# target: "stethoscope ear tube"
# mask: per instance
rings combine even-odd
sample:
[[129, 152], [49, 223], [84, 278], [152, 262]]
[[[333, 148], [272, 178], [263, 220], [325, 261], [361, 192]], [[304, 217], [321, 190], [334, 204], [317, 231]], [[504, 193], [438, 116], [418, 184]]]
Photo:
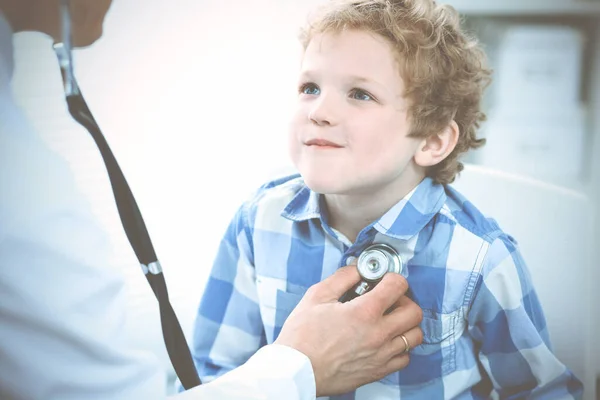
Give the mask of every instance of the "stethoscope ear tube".
[[146, 226], [136, 201], [118, 163], [88, 107], [81, 93], [77, 90], [78, 94], [67, 96], [68, 109], [73, 118], [89, 131], [99, 149], [106, 166], [120, 218], [128, 239], [141, 265], [149, 284], [158, 300], [163, 337], [169, 357], [177, 375], [186, 390], [197, 386], [201, 384], [187, 343], [180, 324], [169, 300], [166, 283]]

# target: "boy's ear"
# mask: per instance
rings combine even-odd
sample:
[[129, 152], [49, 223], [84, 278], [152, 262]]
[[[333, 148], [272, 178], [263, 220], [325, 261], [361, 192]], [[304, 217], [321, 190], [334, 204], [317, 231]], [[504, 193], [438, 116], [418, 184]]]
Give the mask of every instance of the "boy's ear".
[[453, 119], [449, 125], [440, 132], [429, 137], [423, 140], [416, 151], [414, 158], [416, 164], [422, 167], [431, 167], [441, 162], [453, 151], [457, 144], [460, 132], [457, 124]]

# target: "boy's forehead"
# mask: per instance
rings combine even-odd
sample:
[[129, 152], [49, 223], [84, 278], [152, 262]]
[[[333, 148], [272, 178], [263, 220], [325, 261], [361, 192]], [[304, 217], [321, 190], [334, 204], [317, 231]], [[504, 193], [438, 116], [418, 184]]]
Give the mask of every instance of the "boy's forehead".
[[346, 51], [350, 54], [368, 53], [374, 55], [384, 56], [393, 58], [393, 49], [389, 41], [379, 34], [360, 29], [345, 29], [338, 31], [332, 30], [316, 33], [312, 37], [307, 46], [306, 51], [311, 51], [315, 53], [328, 54], [334, 52], [342, 52]]
[[397, 58], [392, 47], [386, 39], [378, 35], [363, 31], [350, 30], [339, 32], [325, 32], [314, 35], [305, 50], [302, 59], [302, 73], [311, 74], [323, 72], [341, 74], [361, 80], [374, 80], [375, 77], [379, 80], [400, 79]]

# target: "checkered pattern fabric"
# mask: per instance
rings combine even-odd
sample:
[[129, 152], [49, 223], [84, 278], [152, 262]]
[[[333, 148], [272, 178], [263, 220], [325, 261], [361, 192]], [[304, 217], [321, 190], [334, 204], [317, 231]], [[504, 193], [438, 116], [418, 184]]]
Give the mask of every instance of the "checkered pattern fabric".
[[466, 199], [450, 186], [439, 185], [427, 178], [378, 220], [361, 231], [354, 243], [329, 226], [327, 213], [321, 196], [307, 188], [298, 175], [267, 183], [238, 210], [224, 236], [199, 308], [193, 346], [195, 363], [203, 380], [210, 380], [242, 364], [262, 346], [276, 339], [284, 322], [309, 287], [329, 276], [373, 243], [385, 243], [396, 249], [405, 264], [403, 273], [409, 282], [413, 298], [424, 311], [423, 329], [425, 342], [411, 350], [411, 361], [408, 367], [351, 393], [331, 398], [361, 400], [384, 399], [470, 399], [501, 398], [572, 399], [581, 397], [582, 385], [552, 353], [543, 313], [524, 262], [514, 239], [502, 231], [494, 220], [486, 218]]

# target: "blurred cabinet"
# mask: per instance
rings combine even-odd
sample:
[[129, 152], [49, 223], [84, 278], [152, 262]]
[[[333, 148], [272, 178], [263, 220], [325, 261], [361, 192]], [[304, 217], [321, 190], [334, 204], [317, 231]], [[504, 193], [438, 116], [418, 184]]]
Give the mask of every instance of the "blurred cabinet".
[[484, 106], [488, 119], [482, 126], [481, 134], [488, 138], [488, 145], [467, 157], [466, 161], [525, 175], [578, 190], [600, 198], [600, 59], [600, 0], [445, 0], [461, 13], [469, 30], [481, 40], [494, 71], [492, 84], [485, 95]]
[[477, 16], [515, 16], [520, 17], [528, 15], [531, 16], [557, 16], [600, 15], [600, 1], [596, 0], [447, 0], [443, 2], [453, 6], [464, 15]]

